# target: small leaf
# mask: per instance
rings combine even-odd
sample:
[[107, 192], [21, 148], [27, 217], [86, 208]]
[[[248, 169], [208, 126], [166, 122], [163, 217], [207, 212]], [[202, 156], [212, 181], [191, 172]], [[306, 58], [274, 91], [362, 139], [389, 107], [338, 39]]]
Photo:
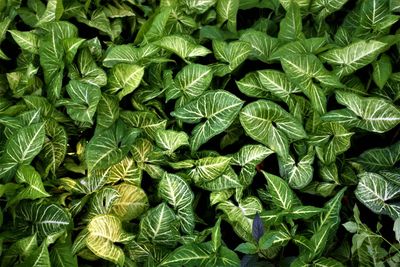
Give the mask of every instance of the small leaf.
[[108, 80], [109, 91], [114, 93], [118, 92], [119, 99], [121, 99], [125, 96], [133, 92], [139, 85], [142, 79], [144, 72], [144, 68], [140, 66], [131, 64], [116, 64], [112, 69], [109, 75]]
[[253, 238], [258, 242], [261, 237], [264, 233], [264, 226], [259, 214], [257, 213], [253, 221], [252, 230]]
[[249, 104], [240, 111], [240, 121], [247, 134], [254, 139], [269, 147], [283, 157], [288, 156], [288, 148], [290, 140], [298, 140], [306, 137], [306, 134], [301, 124], [281, 107], [273, 102], [264, 100], [260, 100]]
[[257, 251], [257, 246], [251, 243], [247, 242], [245, 243], [239, 244], [235, 249], [235, 251], [242, 252], [240, 253], [247, 254], [256, 254], [258, 250]]
[[395, 198], [399, 195], [400, 191], [400, 187], [392, 183], [385, 180], [381, 175], [374, 173], [362, 173], [358, 175], [360, 179], [359, 183], [355, 191], [356, 198], [374, 212], [378, 214], [385, 214], [390, 216], [394, 220], [400, 216], [400, 206], [396, 203], [391, 204], [387, 202]]
[[190, 143], [192, 151], [196, 151], [200, 146], [216, 135], [222, 132], [230, 126], [236, 117], [243, 103], [239, 98], [226, 91], [220, 90], [216, 91], [211, 91], [206, 93], [185, 105], [175, 110], [171, 115], [188, 123], [198, 123], [201, 119], [206, 118], [206, 122], [197, 124], [192, 132], [192, 136], [190, 140]]
[[156, 132], [155, 139], [156, 144], [161, 148], [168, 151], [168, 153], [172, 153], [177, 149], [182, 146], [187, 145], [189, 145], [189, 139], [188, 135], [184, 132], [179, 132], [171, 130], [160, 130]]
[[232, 32], [236, 32], [236, 24], [237, 18], [236, 18], [239, 7], [239, 0], [218, 0], [216, 8], [218, 22], [221, 26], [224, 22], [227, 22], [227, 29]]
[[272, 203], [279, 209], [288, 210], [299, 203], [299, 201], [294, 193], [290, 188], [286, 182], [280, 178], [274, 175], [264, 172], [263, 173], [268, 182], [268, 190], [271, 196]]
[[356, 115], [359, 120], [357, 126], [363, 129], [370, 131], [381, 133], [385, 132], [393, 128], [400, 123], [400, 112], [398, 108], [390, 103], [384, 100], [379, 98], [369, 97], [362, 97], [352, 93], [342, 92], [336, 92], [336, 98], [339, 103], [344, 105]]
[[290, 3], [289, 7], [285, 10], [287, 11], [284, 19], [281, 20], [280, 25], [280, 30], [278, 36], [279, 39], [285, 41], [293, 41], [304, 38], [302, 31], [302, 19], [301, 17], [299, 5], [295, 2], [290, 2]]
[[339, 48], [330, 50], [322, 54], [321, 58], [329, 63], [335, 67], [335, 72], [341, 77], [348, 75], [361, 68], [369, 64], [374, 61], [376, 57], [380, 54], [387, 45], [385, 43], [373, 40], [366, 41], [362, 40], [351, 44], [343, 48]]
[[67, 86], [67, 91], [71, 99], [66, 102], [67, 112], [71, 117], [73, 119], [82, 122], [94, 123], [92, 120], [96, 110], [101, 97], [100, 89], [96, 86], [85, 83], [75, 80], [71, 80]]
[[185, 38], [185, 36], [173, 35], [169, 35], [171, 36], [166, 36], [161, 38], [160, 40], [156, 42], [156, 45], [166, 50], [176, 54], [180, 57], [185, 60], [194, 57], [204, 56], [212, 52], [203, 46], [196, 44], [189, 38]]

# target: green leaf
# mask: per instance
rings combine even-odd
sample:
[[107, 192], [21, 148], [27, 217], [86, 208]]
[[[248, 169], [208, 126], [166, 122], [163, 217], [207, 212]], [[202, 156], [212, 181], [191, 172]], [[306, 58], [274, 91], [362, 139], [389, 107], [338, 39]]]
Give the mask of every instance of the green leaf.
[[95, 134], [88, 144], [86, 150], [86, 159], [88, 167], [89, 172], [96, 169], [106, 169], [112, 165], [117, 163], [123, 159], [129, 151], [133, 143], [138, 136], [140, 132], [137, 128], [129, 129], [122, 123], [116, 123], [112, 128], [101, 131]]
[[112, 262], [122, 267], [124, 265], [125, 257], [123, 250], [118, 246], [113, 243], [120, 242], [127, 242], [130, 238], [122, 229], [121, 221], [117, 217], [110, 215], [98, 215], [91, 220], [87, 227], [88, 231], [88, 235], [86, 239], [86, 244], [89, 249], [97, 256]]
[[24, 127], [19, 129], [17, 133], [7, 140], [4, 151], [1, 158], [0, 169], [0, 178], [4, 177], [8, 179], [15, 173], [16, 169], [19, 164], [30, 164], [33, 159], [40, 151], [44, 142], [45, 138], [45, 123], [36, 123], [29, 126]]
[[194, 181], [196, 183], [207, 182], [215, 179], [223, 174], [229, 165], [231, 158], [222, 156], [217, 157], [208, 157], [202, 158], [193, 162], [194, 167], [188, 174]]
[[392, 73], [392, 66], [390, 57], [386, 55], [382, 55], [380, 59], [377, 61], [373, 62], [373, 74], [372, 72], [373, 79], [376, 85], [381, 89], [382, 89], [388, 80]]
[[252, 102], [243, 108], [240, 113], [240, 122], [248, 135], [255, 140], [267, 146], [284, 158], [288, 156], [288, 148], [290, 140], [298, 140], [306, 137], [306, 134], [301, 124], [290, 114], [278, 105], [273, 102], [265, 100], [258, 100], [260, 101]]
[[68, 93], [71, 98], [70, 100], [66, 100], [65, 104], [67, 108], [67, 112], [71, 118], [77, 121], [82, 122], [93, 123], [93, 117], [96, 111], [99, 102], [101, 97], [101, 93], [100, 89], [96, 86], [85, 83], [75, 80], [71, 80], [68, 84], [66, 88]]
[[263, 32], [257, 31], [253, 29], [248, 29], [240, 36], [240, 40], [248, 42], [252, 48], [252, 56], [261, 61], [267, 63], [270, 61], [270, 57], [274, 51], [278, 48], [279, 42], [276, 38], [269, 36]]
[[292, 237], [286, 231], [278, 230], [273, 230], [275, 231], [270, 231], [262, 236], [259, 241], [259, 249], [264, 250], [271, 248], [273, 246], [282, 246], [286, 244], [290, 241]]
[[109, 48], [103, 61], [103, 66], [110, 68], [120, 63], [133, 64], [138, 64], [144, 61], [149, 60], [153, 57], [158, 53], [160, 49], [156, 45], [152, 44], [147, 45], [142, 47], [137, 48], [131, 45], [117, 45]]
[[63, 126], [58, 124], [52, 120], [48, 120], [46, 123], [45, 130], [46, 137], [44, 142], [42, 151], [40, 155], [45, 163], [46, 169], [46, 173], [50, 173], [55, 176], [57, 170], [64, 160], [67, 150], [67, 134]]
[[78, 264], [77, 257], [73, 255], [72, 250], [72, 244], [69, 242], [61, 243], [59, 240], [51, 250], [50, 252], [50, 256], [51, 266], [58, 267], [68, 267], [66, 266], [74, 267], [78, 267]]
[[252, 48], [248, 42], [240, 41], [235, 41], [228, 43], [221, 41], [217, 40], [213, 40], [212, 44], [213, 46], [214, 55], [218, 60], [224, 62], [213, 65], [214, 75], [221, 77], [229, 73], [230, 73], [246, 60], [247, 56], [252, 52]]
[[323, 209], [311, 206], [299, 206], [292, 208], [289, 212], [288, 211], [287, 218], [296, 219], [308, 219], [316, 215], [321, 214], [322, 211], [323, 213]]
[[179, 236], [177, 219], [174, 213], [165, 203], [162, 203], [157, 206], [151, 209], [147, 212], [143, 218], [140, 223], [140, 231], [138, 239], [140, 241], [148, 241], [156, 245], [161, 245], [167, 247], [174, 247], [178, 236]]
[[188, 100], [200, 96], [209, 86], [211, 82], [213, 74], [211, 70], [208, 66], [197, 64], [189, 64], [181, 69], [174, 79], [173, 83], [167, 86], [166, 96], [167, 100], [174, 99], [181, 96]]
[[242, 252], [240, 253], [247, 254], [253, 254], [257, 253], [257, 246], [252, 243], [246, 242], [247, 243], [242, 243], [238, 245], [235, 249], [235, 251]]
[[28, 165], [23, 165], [18, 168], [16, 175], [16, 181], [20, 184], [26, 184], [27, 186], [18, 192], [17, 196], [10, 200], [6, 205], [11, 205], [24, 199], [30, 199], [32, 200], [40, 198], [48, 197], [51, 195], [46, 192], [42, 180], [39, 174], [32, 166]]
[[316, 150], [318, 158], [325, 164], [329, 164], [335, 162], [337, 155], [338, 155], [346, 151], [350, 148], [350, 144], [351, 138], [354, 133], [347, 131], [345, 127], [338, 123], [320, 123], [316, 128], [314, 135], [310, 139], [311, 143], [316, 146]]
[[165, 150], [170, 154], [180, 147], [185, 145], [189, 145], [189, 139], [188, 135], [184, 132], [179, 132], [171, 130], [160, 130], [156, 132], [155, 139], [157, 146]]
[[119, 197], [114, 203], [113, 201], [111, 212], [123, 221], [129, 221], [138, 217], [147, 210], [149, 205], [146, 193], [140, 188], [136, 186], [124, 183], [112, 187], [118, 191]]
[[302, 32], [302, 19], [301, 17], [299, 5], [295, 2], [291, 1], [289, 7], [285, 9], [287, 11], [284, 19], [281, 20], [280, 25], [280, 30], [278, 36], [279, 39], [285, 41], [293, 41], [304, 38], [304, 36]]
[[400, 113], [399, 108], [384, 100], [379, 98], [369, 97], [362, 97], [352, 93], [342, 92], [336, 92], [336, 98], [339, 103], [346, 106], [350, 110], [354, 113], [353, 117], [355, 117], [358, 119], [357, 126], [363, 129], [374, 132], [381, 133], [385, 132], [393, 128], [400, 123]]
[[97, 125], [106, 128], [108, 128], [118, 119], [119, 115], [119, 100], [117, 96], [110, 95], [103, 93], [99, 101], [97, 108]]
[[258, 72], [259, 78], [261, 83], [265, 89], [270, 92], [275, 96], [281, 99], [286, 102], [290, 101], [291, 94], [300, 92], [300, 89], [296, 86], [292, 84], [284, 73], [279, 71], [273, 70], [264, 70]]
[[373, 40], [366, 41], [362, 40], [351, 44], [343, 48], [332, 49], [320, 55], [320, 57], [327, 62], [335, 67], [334, 72], [341, 77], [346, 76], [363, 67], [373, 62], [380, 53], [386, 48], [387, 44], [385, 43]]
[[299, 201], [294, 193], [290, 188], [288, 184], [282, 179], [274, 175], [267, 173], [263, 171], [263, 175], [264, 175], [268, 182], [268, 190], [270, 194], [271, 200], [274, 206], [279, 209], [288, 210], [294, 206], [299, 204]]
[[136, 166], [135, 161], [130, 157], [126, 157], [118, 163], [110, 167], [108, 174], [108, 181], [115, 184], [116, 183], [121, 180], [125, 182], [136, 186], [140, 186], [141, 184], [142, 177], [142, 173], [138, 166]]
[[71, 226], [71, 219], [69, 214], [62, 208], [55, 204], [41, 204], [37, 202], [25, 202], [24, 204], [20, 205], [16, 208], [16, 215], [17, 221], [21, 228], [22, 229], [29, 233], [37, 233], [39, 240], [42, 240], [47, 237], [64, 231]]
[[165, 173], [163, 177], [159, 184], [158, 193], [162, 199], [163, 199], [169, 204], [176, 210], [182, 209], [191, 206], [194, 198], [193, 192], [191, 191], [189, 186], [182, 178], [177, 175]]
[[328, 258], [322, 257], [312, 263], [315, 265], [313, 266], [318, 267], [344, 267], [344, 265], [340, 262], [332, 258]]
[[22, 264], [18, 265], [20, 267], [38, 267], [51, 266], [50, 258], [48, 250], [48, 245], [46, 241], [43, 241], [40, 247], [38, 248], [31, 254], [29, 256]]
[[201, 119], [206, 118], [206, 122], [202, 123], [196, 125], [192, 132], [192, 135], [190, 139], [190, 144], [192, 151], [196, 151], [200, 146], [216, 135], [222, 132], [230, 126], [236, 117], [243, 103], [240, 99], [228, 92], [223, 90], [217, 90], [208, 92], [172, 112], [171, 115], [187, 123], [198, 123]]
[[313, 177], [313, 171], [314, 155], [314, 151], [310, 150], [307, 154], [302, 157], [297, 161], [291, 156], [289, 156], [285, 159], [286, 158], [280, 158], [279, 163], [281, 175], [287, 180], [291, 188], [297, 189], [301, 189], [308, 185], [312, 181]]
[[400, 206], [396, 203], [386, 203], [399, 196], [400, 191], [400, 187], [390, 182], [385, 180], [381, 175], [374, 173], [366, 172], [358, 175], [360, 180], [355, 191], [355, 194], [358, 200], [362, 202], [366, 206], [375, 213], [388, 215], [394, 219], [394, 220], [400, 216]]
[[125, 96], [133, 92], [139, 85], [142, 79], [144, 72], [144, 68], [140, 66], [131, 64], [116, 64], [111, 70], [108, 80], [109, 91], [113, 93], [119, 92], [118, 93], [119, 100]]
[[146, 111], [124, 111], [120, 113], [122, 119], [128, 126], [142, 129], [145, 134], [151, 138], [153, 138], [159, 130], [165, 130], [167, 121], [158, 117], [155, 113]]
[[218, 22], [219, 26], [226, 22], [227, 28], [228, 30], [232, 32], [236, 32], [237, 15], [239, 7], [239, 0], [218, 0], [216, 8]]
[[197, 244], [189, 244], [181, 246], [176, 249], [172, 252], [163, 260], [159, 266], [204, 266], [207, 262], [210, 257], [211, 249], [211, 244], [209, 243]]
[[212, 52], [205, 47], [195, 43], [189, 38], [185, 38], [185, 36], [175, 35], [172, 35], [163, 37], [158, 41], [154, 44], [170, 52], [174, 53], [180, 57], [185, 60], [191, 58], [204, 56]]
[[263, 161], [265, 158], [274, 153], [273, 151], [262, 145], [245, 145], [237, 152], [232, 156], [231, 165], [237, 165], [242, 167], [240, 171], [239, 178], [241, 181], [242, 185], [247, 186], [251, 184], [253, 178], [256, 174], [256, 165]]
[[326, 113], [326, 98], [323, 90], [319, 87], [317, 83], [329, 87], [343, 87], [336, 76], [327, 71], [321, 62], [315, 55], [310, 54], [302, 55], [290, 54], [282, 57], [281, 62], [283, 69], [293, 83], [295, 83], [310, 100], [315, 110], [321, 113]]
[[37, 26], [39, 26], [45, 23], [54, 21], [60, 19], [64, 10], [63, 5], [63, 1], [59, 0], [49, 0], [47, 4], [46, 10], [45, 10], [43, 14], [38, 21], [36, 25]]
[[22, 49], [27, 51], [31, 53], [38, 54], [39, 52], [39, 47], [38, 43], [39, 43], [37, 35], [31, 32], [24, 32], [16, 30], [9, 30], [14, 40], [21, 48]]
[[400, 141], [391, 146], [384, 148], [376, 148], [365, 151], [361, 155], [354, 159], [354, 161], [362, 165], [365, 169], [367, 171], [373, 172], [381, 170], [390, 169], [395, 166], [395, 165], [400, 159]]
[[260, 82], [259, 72], [251, 72], [247, 74], [241, 80], [237, 81], [236, 82], [237, 85], [240, 91], [244, 94], [251, 97], [260, 98], [265, 98], [270, 97], [270, 96], [264, 85]]
[[222, 210], [228, 218], [228, 222], [232, 225], [236, 234], [244, 240], [249, 242], [253, 242], [252, 231], [252, 226], [253, 220], [247, 216], [252, 216], [262, 211], [262, 205], [260, 201], [255, 197], [250, 196], [240, 201], [238, 207], [229, 201], [222, 202], [217, 205], [217, 209]]

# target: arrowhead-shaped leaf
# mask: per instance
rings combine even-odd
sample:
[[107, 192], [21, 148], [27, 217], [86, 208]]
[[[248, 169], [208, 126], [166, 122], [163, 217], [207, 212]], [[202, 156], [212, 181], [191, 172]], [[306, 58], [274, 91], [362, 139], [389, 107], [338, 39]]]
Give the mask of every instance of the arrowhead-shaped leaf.
[[202, 118], [207, 118], [206, 122], [197, 124], [192, 132], [192, 136], [190, 140], [190, 144], [193, 151], [195, 151], [203, 144], [216, 135], [222, 132], [230, 126], [236, 117], [243, 103], [239, 98], [226, 91], [220, 90], [214, 91], [207, 92], [201, 96], [176, 110], [170, 114], [186, 123], [198, 123]]

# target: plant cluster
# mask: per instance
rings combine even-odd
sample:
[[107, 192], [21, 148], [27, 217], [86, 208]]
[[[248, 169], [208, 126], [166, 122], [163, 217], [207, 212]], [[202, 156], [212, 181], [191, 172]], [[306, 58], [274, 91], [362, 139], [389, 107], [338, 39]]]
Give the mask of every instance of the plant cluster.
[[400, 0], [116, 0], [112, 1], [90, 0], [0, 0], [0, 248], [0, 266], [70, 266], [316, 266], [400, 266], [400, 260], [400, 127], [400, 31]]

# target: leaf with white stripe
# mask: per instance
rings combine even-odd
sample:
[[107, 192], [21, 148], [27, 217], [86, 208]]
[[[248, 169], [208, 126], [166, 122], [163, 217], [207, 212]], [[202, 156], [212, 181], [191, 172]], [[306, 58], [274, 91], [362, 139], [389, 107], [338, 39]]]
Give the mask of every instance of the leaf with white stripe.
[[96, 111], [99, 102], [101, 97], [101, 92], [98, 86], [93, 85], [89, 84], [79, 81], [75, 80], [71, 80], [68, 84], [66, 88], [68, 94], [71, 98], [70, 100], [66, 100], [65, 104], [67, 108], [67, 113], [72, 119], [80, 122], [84, 122], [93, 123], [93, 117]]
[[18, 168], [16, 175], [16, 179], [17, 183], [22, 184], [27, 186], [18, 190], [18, 194], [13, 198], [8, 201], [7, 206], [9, 206], [24, 199], [29, 199], [33, 200], [35, 199], [49, 197], [50, 195], [45, 189], [41, 178], [38, 172], [32, 166], [28, 165], [23, 165]]
[[348, 75], [365, 66], [373, 62], [376, 58], [387, 46], [387, 44], [379, 41], [371, 40], [367, 41], [363, 40], [361, 41], [355, 42], [343, 48], [338, 48], [332, 49], [320, 55], [320, 57], [327, 62], [335, 67], [334, 72], [341, 77]]
[[398, 218], [400, 215], [400, 204], [391, 202], [391, 201], [398, 197], [400, 193], [400, 186], [399, 186], [388, 181], [382, 176], [378, 174], [374, 173], [366, 172], [358, 175], [360, 180], [355, 191], [355, 194], [358, 200], [375, 213], [388, 215], [394, 219]]
[[248, 56], [252, 51], [252, 47], [248, 42], [242, 41], [233, 41], [228, 43], [223, 41], [217, 40], [213, 40], [212, 44], [214, 53], [214, 55], [218, 60], [223, 62], [212, 65], [214, 73], [214, 75], [221, 77], [231, 72], [237, 68], [241, 64], [245, 61]]
[[97, 108], [97, 125], [106, 128], [108, 128], [118, 119], [120, 110], [119, 104], [119, 100], [117, 96], [102, 93], [101, 98], [99, 101]]
[[280, 172], [282, 176], [287, 180], [291, 188], [297, 189], [301, 189], [308, 185], [312, 180], [314, 171], [313, 167], [314, 159], [314, 152], [311, 148], [308, 153], [302, 157], [301, 156], [297, 162], [290, 154], [287, 158], [280, 158], [279, 161]]
[[206, 90], [207, 90], [211, 82], [213, 76], [211, 68], [207, 66], [198, 64], [189, 64], [184, 67], [180, 70], [171, 84], [167, 86], [166, 92], [166, 96], [167, 100], [176, 98], [182, 96], [186, 99], [189, 100], [199, 96]]
[[121, 219], [123, 221], [129, 221], [138, 217], [146, 211], [149, 207], [148, 200], [146, 193], [139, 187], [125, 183], [120, 184], [112, 187], [119, 193], [119, 199], [118, 197], [114, 203], [113, 201], [111, 212]]
[[337, 91], [336, 94], [336, 98], [339, 103], [346, 106], [350, 110], [353, 112], [358, 120], [357, 126], [363, 129], [374, 132], [381, 133], [388, 131], [396, 126], [400, 123], [400, 112], [399, 108], [391, 103], [384, 100], [380, 98], [372, 97], [362, 97], [354, 93], [342, 92]]
[[268, 191], [270, 195], [273, 206], [279, 209], [284, 210], [288, 210], [295, 206], [301, 204], [297, 197], [291, 189], [287, 183], [287, 182], [282, 179], [281, 178], [263, 171], [263, 173], [268, 182]]
[[16, 30], [9, 30], [10, 33], [14, 40], [21, 48], [22, 49], [34, 54], [38, 54], [39, 52], [39, 43], [37, 35], [31, 32], [24, 32]]
[[120, 267], [124, 266], [125, 257], [124, 253], [121, 247], [115, 244], [116, 243], [126, 242], [133, 238], [123, 231], [121, 221], [117, 217], [110, 215], [99, 215], [90, 220], [88, 227], [88, 234], [86, 240], [86, 244], [89, 249], [97, 256], [104, 259], [112, 262], [116, 264]]
[[37, 202], [25, 202], [22, 204], [17, 206], [16, 211], [16, 217], [17, 227], [21, 227], [20, 230], [26, 231], [30, 234], [37, 233], [39, 239], [42, 240], [47, 237], [64, 231], [68, 229], [72, 224], [70, 214], [58, 205], [54, 204], [41, 204]]
[[317, 83], [321, 83], [323, 86], [340, 88], [343, 87], [338, 78], [338, 77], [332, 74], [327, 70], [325, 68], [319, 59], [314, 54], [288, 54], [281, 57], [281, 64], [288, 78], [301, 89], [304, 94], [310, 99], [314, 109], [322, 113], [326, 113], [326, 98], [324, 92]]
[[180, 226], [184, 233], [190, 234], [193, 232], [195, 224], [194, 217], [193, 206], [194, 195], [186, 181], [183, 180], [180, 176], [172, 174], [165, 173], [159, 184], [158, 193], [162, 199], [172, 206], [177, 213], [177, 217], [180, 222]]
[[154, 44], [170, 52], [174, 53], [180, 57], [184, 60], [195, 57], [204, 56], [212, 52], [205, 47], [197, 44], [193, 41], [191, 37], [182, 35], [171, 35], [163, 37]]
[[113, 127], [99, 132], [95, 134], [89, 142], [86, 148], [86, 160], [88, 167], [89, 172], [96, 169], [105, 169], [117, 163], [123, 159], [127, 154], [136, 138], [139, 134], [140, 130], [133, 128], [129, 128], [122, 123], [116, 123]]
[[248, 42], [252, 46], [252, 51], [251, 55], [257, 59], [267, 63], [270, 61], [270, 57], [273, 52], [277, 49], [279, 45], [279, 41], [275, 38], [270, 36], [263, 32], [252, 29], [246, 29], [240, 37], [240, 40]]
[[161, 262], [159, 266], [205, 266], [209, 259], [212, 252], [212, 248], [211, 243], [205, 243], [201, 244], [189, 244], [183, 245], [179, 247], [172, 252]]
[[[210, 91], [172, 112], [171, 115], [187, 123], [197, 123], [192, 132], [192, 136], [190, 140], [190, 143], [192, 151], [196, 151], [200, 146], [216, 135], [227, 129], [233, 122], [239, 112], [242, 105], [243, 105], [243, 101], [227, 91], [221, 90]], [[203, 118], [207, 119], [204, 123], [199, 123]]]
[[239, 151], [232, 155], [232, 159], [231, 164], [241, 166], [239, 177], [240, 181], [243, 186], [247, 186], [251, 184], [253, 178], [256, 174], [256, 165], [263, 161], [265, 158], [274, 153], [273, 151], [266, 147], [262, 145], [244, 145]]
[[283, 157], [287, 157], [288, 154], [289, 142], [302, 139], [307, 136], [300, 122], [274, 102], [265, 100], [259, 100], [249, 104], [242, 109], [240, 113], [240, 121], [247, 134], [255, 140], [260, 142], [273, 150]]
[[349, 131], [339, 123], [329, 122], [327, 123], [322, 123], [317, 126], [314, 133], [310, 138], [310, 143], [316, 146], [317, 155], [321, 162], [325, 164], [329, 164], [335, 162], [337, 155], [339, 155], [346, 151], [350, 148], [350, 144], [351, 138], [354, 133]]
[[46, 176], [50, 173], [55, 176], [57, 170], [61, 164], [64, 160], [67, 150], [67, 134], [63, 126], [59, 125], [58, 123], [53, 120], [47, 120], [46, 122], [45, 131], [46, 137], [43, 145], [43, 149], [40, 155], [39, 155], [43, 160], [45, 168], [45, 172]]
[[138, 87], [142, 80], [144, 73], [144, 67], [133, 64], [117, 64], [112, 68], [110, 73], [108, 77], [108, 88], [109, 86], [108, 92], [115, 94], [116, 92], [120, 100], [125, 96], [131, 93]]
[[146, 241], [150, 242], [155, 245], [159, 245], [167, 247], [175, 247], [179, 233], [178, 229], [179, 223], [172, 209], [168, 207], [167, 203], [162, 203], [157, 206], [149, 210], [140, 221], [140, 230], [138, 238], [138, 241]]
[[236, 32], [237, 12], [238, 14], [239, 4], [240, 0], [218, 0], [216, 8], [218, 24], [221, 25], [226, 22], [227, 22], [227, 29], [232, 32]]
[[366, 171], [373, 172], [381, 170], [390, 169], [394, 167], [396, 163], [400, 161], [400, 141], [391, 146], [383, 148], [376, 148], [368, 150], [364, 152], [356, 158], [351, 160], [361, 164]]
[[278, 36], [279, 39], [283, 41], [294, 41], [305, 38], [304, 37], [304, 35], [302, 31], [302, 19], [299, 6], [296, 2], [292, 1], [286, 9], [286, 14], [284, 18], [280, 21], [280, 28]]
[[288, 79], [285, 73], [275, 70], [261, 70], [263, 71], [258, 71], [258, 75], [263, 88], [268, 91], [272, 93], [274, 96], [278, 97], [284, 101], [289, 103], [290, 95], [296, 93], [301, 92], [301, 90]]
[[166, 127], [167, 121], [158, 117], [155, 113], [148, 111], [124, 111], [119, 114], [122, 119], [128, 126], [142, 129], [145, 134], [149, 137], [153, 139], [156, 134], [158, 130], [164, 130]]
[[142, 47], [135, 47], [132, 45], [116, 45], [108, 49], [105, 57], [103, 61], [103, 66], [110, 68], [117, 64], [121, 63], [132, 64], [139, 64], [143, 63], [147, 60], [151, 60], [149, 59], [159, 52], [160, 48], [153, 44], [149, 44]]
[[195, 183], [201, 183], [210, 181], [222, 175], [225, 171], [229, 165], [231, 158], [223, 156], [216, 157], [207, 157], [199, 159], [193, 162], [195, 168], [189, 171], [188, 175], [193, 179]]
[[187, 134], [185, 132], [181, 131], [179, 132], [171, 130], [160, 130], [156, 132], [155, 139], [157, 146], [165, 150], [170, 154], [180, 147], [185, 145], [189, 145], [189, 138]]
[[42, 148], [45, 138], [45, 123], [36, 123], [19, 129], [17, 133], [12, 136], [8, 139], [2, 156], [0, 162], [0, 178], [11, 178], [15, 172], [18, 165], [21, 164], [30, 164], [34, 157], [39, 153]]

